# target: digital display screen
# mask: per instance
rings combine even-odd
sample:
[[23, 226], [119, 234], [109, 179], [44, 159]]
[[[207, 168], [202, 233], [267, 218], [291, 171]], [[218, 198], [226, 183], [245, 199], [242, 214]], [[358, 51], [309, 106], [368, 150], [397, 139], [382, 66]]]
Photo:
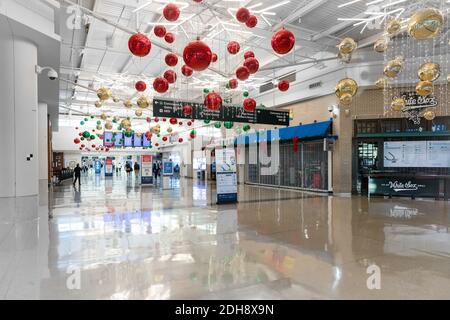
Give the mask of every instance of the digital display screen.
[[137, 147], [142, 147], [142, 135], [140, 136], [137, 135], [139, 134], [135, 134], [134, 137], [134, 146]]
[[115, 147], [122, 147], [123, 145], [123, 134], [121, 132], [117, 132], [115, 135], [115, 140], [114, 144], [115, 142]]
[[124, 147], [132, 147], [133, 145], [133, 136], [128, 136], [130, 137], [125, 136], [124, 139]]
[[114, 142], [112, 141], [113, 137], [113, 134], [114, 133], [105, 131], [103, 135], [104, 136], [103, 143], [104, 146], [110, 148], [114, 146]]

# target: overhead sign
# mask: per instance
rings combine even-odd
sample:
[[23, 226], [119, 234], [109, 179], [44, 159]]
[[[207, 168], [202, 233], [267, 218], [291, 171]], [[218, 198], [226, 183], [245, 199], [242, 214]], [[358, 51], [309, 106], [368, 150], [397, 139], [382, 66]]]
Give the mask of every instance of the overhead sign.
[[403, 111], [432, 107], [436, 107], [438, 104], [438, 102], [435, 96], [431, 95], [425, 96], [421, 96], [419, 95], [415, 92], [402, 92], [401, 97], [405, 99], [406, 103], [406, 105]]
[[438, 197], [439, 193], [439, 180], [433, 179], [425, 179], [403, 178], [370, 178], [369, 183], [369, 193], [375, 195], [386, 195], [409, 196], [436, 197]]
[[[208, 110], [203, 104], [183, 101], [157, 99], [153, 99], [153, 113], [155, 117], [176, 118], [186, 118], [200, 120], [223, 121], [229, 121], [241, 123], [267, 124], [281, 126], [289, 126], [289, 112], [263, 109], [256, 109], [255, 112], [247, 112], [241, 107], [227, 105], [223, 105], [220, 110]], [[183, 112], [183, 106], [188, 105], [192, 106], [192, 113], [188, 118]]]

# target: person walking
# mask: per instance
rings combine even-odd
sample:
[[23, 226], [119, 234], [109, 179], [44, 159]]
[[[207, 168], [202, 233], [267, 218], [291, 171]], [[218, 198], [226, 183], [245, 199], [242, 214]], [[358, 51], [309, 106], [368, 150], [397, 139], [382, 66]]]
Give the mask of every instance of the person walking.
[[75, 185], [78, 180], [78, 184], [81, 185], [81, 169], [79, 164], [77, 164], [74, 170], [74, 175], [75, 179], [74, 179], [73, 184], [75, 187]]
[[134, 168], [136, 178], [140, 177], [139, 176], [140, 167], [138, 163], [136, 162], [135, 161]]

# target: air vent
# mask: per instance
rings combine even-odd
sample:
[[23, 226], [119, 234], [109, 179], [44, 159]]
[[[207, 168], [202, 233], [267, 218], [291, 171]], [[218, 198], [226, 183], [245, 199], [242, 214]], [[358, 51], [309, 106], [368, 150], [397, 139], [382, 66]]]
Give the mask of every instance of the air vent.
[[309, 85], [309, 89], [313, 89], [321, 87], [323, 83], [320, 81], [321, 82], [316, 82]]
[[[296, 81], [296, 72], [295, 72], [288, 74], [275, 80], [274, 82], [277, 83], [277, 82], [282, 80], [286, 80], [290, 83], [292, 83]], [[262, 93], [269, 91], [275, 88], [276, 86], [273, 82], [269, 82], [264, 84], [259, 88], [259, 92]]]

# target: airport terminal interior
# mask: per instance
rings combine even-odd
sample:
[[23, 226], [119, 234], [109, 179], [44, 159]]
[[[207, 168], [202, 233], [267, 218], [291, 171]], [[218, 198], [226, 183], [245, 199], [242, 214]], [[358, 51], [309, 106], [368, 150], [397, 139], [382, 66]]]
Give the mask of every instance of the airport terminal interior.
[[450, 299], [450, 0], [0, 0], [0, 299], [62, 300], [292, 300], [365, 299]]

